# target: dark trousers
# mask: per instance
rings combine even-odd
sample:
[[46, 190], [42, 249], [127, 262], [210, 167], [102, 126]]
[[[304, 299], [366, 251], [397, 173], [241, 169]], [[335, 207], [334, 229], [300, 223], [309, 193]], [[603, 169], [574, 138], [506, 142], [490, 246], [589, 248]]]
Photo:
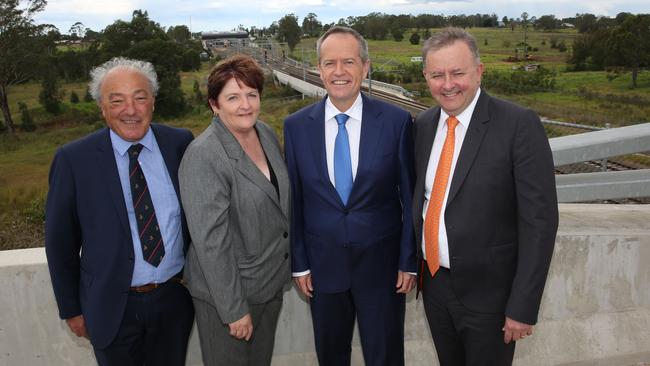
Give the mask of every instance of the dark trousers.
[[194, 311], [190, 295], [184, 286], [176, 282], [170, 281], [147, 293], [129, 293], [125, 312], [116, 337], [108, 347], [103, 349], [94, 349], [96, 358], [100, 366], [109, 366], [176, 365], [180, 366], [185, 365], [187, 346], [194, 318]]
[[314, 292], [314, 296], [310, 300], [317, 356], [321, 366], [349, 366], [351, 361], [351, 344], [353, 335], [355, 316], [358, 320], [358, 324], [365, 365], [370, 366], [404, 366], [404, 330], [405, 296], [401, 294], [396, 294], [392, 288], [380, 293], [376, 292], [360, 293], [349, 290], [341, 293], [327, 294]]
[[267, 366], [271, 364], [277, 325], [283, 301], [283, 292], [279, 291], [270, 301], [260, 304], [249, 304], [249, 312], [252, 318], [253, 326], [253, 335], [249, 341], [237, 339], [230, 335], [229, 326], [222, 321], [215, 307], [201, 300], [194, 298], [195, 309], [203, 362], [204, 366]]
[[508, 366], [512, 364], [515, 347], [515, 342], [504, 344], [502, 328], [505, 322], [505, 314], [478, 313], [467, 309], [458, 299], [453, 290], [450, 271], [441, 267], [432, 279], [427, 265], [425, 264], [422, 292], [425, 311], [439, 360], [441, 366]]

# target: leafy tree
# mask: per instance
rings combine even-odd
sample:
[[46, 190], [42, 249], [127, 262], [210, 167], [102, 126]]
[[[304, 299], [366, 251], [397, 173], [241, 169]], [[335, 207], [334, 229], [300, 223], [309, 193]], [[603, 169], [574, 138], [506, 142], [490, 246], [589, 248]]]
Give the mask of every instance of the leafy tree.
[[68, 32], [72, 39], [76, 40], [85, 38], [86, 29], [87, 29], [83, 24], [83, 23], [78, 21], [73, 24], [70, 28]]
[[[47, 0], [0, 0], [0, 107], [8, 133], [15, 134], [15, 129], [9, 106], [7, 88], [11, 85], [22, 83], [35, 77], [39, 70], [38, 65], [49, 39], [45, 38], [44, 26], [36, 26], [33, 21], [33, 16], [44, 9]], [[20, 7], [21, 2], [25, 7]]]
[[637, 87], [637, 81], [638, 73], [641, 67], [650, 65], [650, 14], [640, 14], [627, 17], [620, 25], [611, 30], [608, 42], [608, 65], [621, 67], [631, 72], [632, 82], [633, 87]]
[[579, 33], [585, 33], [592, 32], [598, 29], [598, 23], [597, 19], [595, 15], [588, 13], [583, 14], [576, 14], [575, 21], [575, 25]]
[[191, 34], [188, 27], [185, 25], [180, 25], [176, 26], [172, 26], [167, 29], [167, 36], [172, 40], [178, 43], [184, 44], [188, 42], [191, 38]]
[[301, 30], [298, 24], [298, 18], [293, 13], [283, 16], [278, 22], [278, 39], [282, 42], [286, 42], [288, 45], [290, 50], [293, 51], [295, 47], [298, 43], [300, 39]]
[[410, 36], [409, 41], [412, 45], [418, 45], [420, 41], [420, 37], [419, 33], [415, 32]]
[[20, 110], [21, 116], [21, 128], [23, 131], [30, 132], [35, 130], [36, 128], [32, 117], [29, 112], [27, 105], [23, 102], [18, 102], [19, 112]]
[[158, 78], [160, 88], [156, 97], [155, 108], [156, 113], [165, 117], [176, 117], [185, 113], [187, 105], [181, 87], [181, 81], [179, 73], [182, 65], [182, 47], [173, 41], [158, 39], [152, 39], [139, 42], [132, 47], [126, 52], [125, 56], [131, 58], [149, 61], [154, 65]]
[[560, 21], [554, 16], [556, 15], [544, 15], [537, 19], [536, 26], [538, 28], [540, 28], [544, 30], [544, 31], [548, 31], [556, 29], [560, 27]]
[[302, 26], [302, 30], [303, 34], [307, 34], [311, 37], [317, 37], [321, 32], [323, 27], [321, 22], [317, 19], [317, 15], [314, 13], [310, 13], [303, 19]]
[[393, 24], [390, 29], [390, 32], [392, 36], [395, 41], [400, 42], [402, 41], [404, 37], [405, 29], [398, 24], [393, 23]]
[[46, 111], [50, 113], [57, 114], [61, 111], [60, 104], [60, 92], [59, 85], [56, 74], [55, 70], [52, 68], [48, 68], [49, 71], [44, 74], [41, 84], [41, 90], [39, 94], [39, 101]]
[[142, 41], [155, 39], [166, 40], [168, 39], [167, 35], [162, 27], [157, 23], [149, 19], [147, 11], [135, 10], [130, 22], [118, 20], [105, 28], [101, 35], [102, 49], [104, 55], [103, 59], [108, 59], [112, 57], [125, 55], [129, 48]]

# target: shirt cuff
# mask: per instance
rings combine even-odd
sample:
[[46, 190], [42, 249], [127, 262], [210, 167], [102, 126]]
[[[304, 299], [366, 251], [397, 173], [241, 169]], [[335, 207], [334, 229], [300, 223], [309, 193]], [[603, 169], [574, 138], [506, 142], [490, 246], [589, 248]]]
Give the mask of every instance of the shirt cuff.
[[294, 272], [292, 273], [292, 277], [301, 277], [310, 274], [310, 270], [305, 270], [307, 271], [298, 272]]

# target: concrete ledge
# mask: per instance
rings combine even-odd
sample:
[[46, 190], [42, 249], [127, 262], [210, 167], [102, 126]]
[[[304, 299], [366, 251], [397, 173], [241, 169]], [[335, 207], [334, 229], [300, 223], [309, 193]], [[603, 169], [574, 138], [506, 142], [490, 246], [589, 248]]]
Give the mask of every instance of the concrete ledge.
[[[535, 335], [516, 345], [515, 366], [537, 366], [546, 365], [579, 366], [594, 365], [623, 366], [650, 363], [650, 265], [650, 205], [560, 205], [560, 225], [552, 264]], [[74, 336], [59, 319], [52, 291], [43, 248], [0, 252], [0, 366], [27, 365], [91, 365], [95, 363], [89, 343]], [[292, 287], [288, 286], [278, 327], [273, 366], [298, 365], [302, 366], [317, 365], [308, 305]], [[406, 365], [438, 365], [425, 318], [422, 303], [411, 294], [407, 299], [405, 338]], [[193, 332], [187, 365], [202, 365], [197, 334]], [[355, 334], [353, 349], [353, 365], [364, 365], [358, 340]]]

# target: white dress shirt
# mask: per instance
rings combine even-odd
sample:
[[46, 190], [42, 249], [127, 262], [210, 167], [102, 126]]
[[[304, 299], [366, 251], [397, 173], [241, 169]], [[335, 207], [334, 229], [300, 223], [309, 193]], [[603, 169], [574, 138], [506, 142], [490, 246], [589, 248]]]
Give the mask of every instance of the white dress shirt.
[[[336, 136], [338, 132], [338, 125], [335, 116], [341, 113], [346, 113], [349, 117], [345, 125], [348, 133], [353, 180], [355, 179], [358, 166], [361, 125], [362, 121], [363, 104], [360, 92], [355, 101], [347, 111], [339, 111], [328, 97], [325, 103], [325, 115], [324, 119], [325, 127], [325, 141], [327, 165], [330, 182], [335, 186], [334, 167], [334, 151]], [[310, 274], [310, 269], [302, 272], [296, 272], [292, 273], [292, 277], [298, 277]]]
[[334, 154], [335, 142], [338, 131], [338, 125], [335, 116], [341, 113], [347, 114], [349, 117], [345, 125], [348, 133], [353, 181], [355, 181], [359, 158], [359, 154], [360, 136], [362, 119], [363, 103], [360, 93], [350, 108], [346, 111], [340, 111], [334, 105], [329, 98], [325, 102], [325, 140], [327, 163], [328, 172], [331, 183], [335, 186], [334, 169]]
[[[480, 87], [474, 98], [468, 107], [456, 117], [459, 122], [455, 130], [455, 142], [454, 151], [449, 178], [443, 201], [439, 224], [439, 263], [441, 267], [450, 268], [449, 250], [444, 215], [448, 197], [458, 158], [467, 131], [480, 93]], [[424, 221], [425, 220], [437, 167], [447, 133], [447, 125], [446, 121], [449, 116], [445, 111], [441, 109], [440, 118], [437, 127], [435, 137], [431, 151], [426, 173], [424, 190], [425, 196], [422, 215]], [[424, 226], [423, 224], [422, 241], [422, 250], [426, 259], [426, 254], [424, 232]]]

